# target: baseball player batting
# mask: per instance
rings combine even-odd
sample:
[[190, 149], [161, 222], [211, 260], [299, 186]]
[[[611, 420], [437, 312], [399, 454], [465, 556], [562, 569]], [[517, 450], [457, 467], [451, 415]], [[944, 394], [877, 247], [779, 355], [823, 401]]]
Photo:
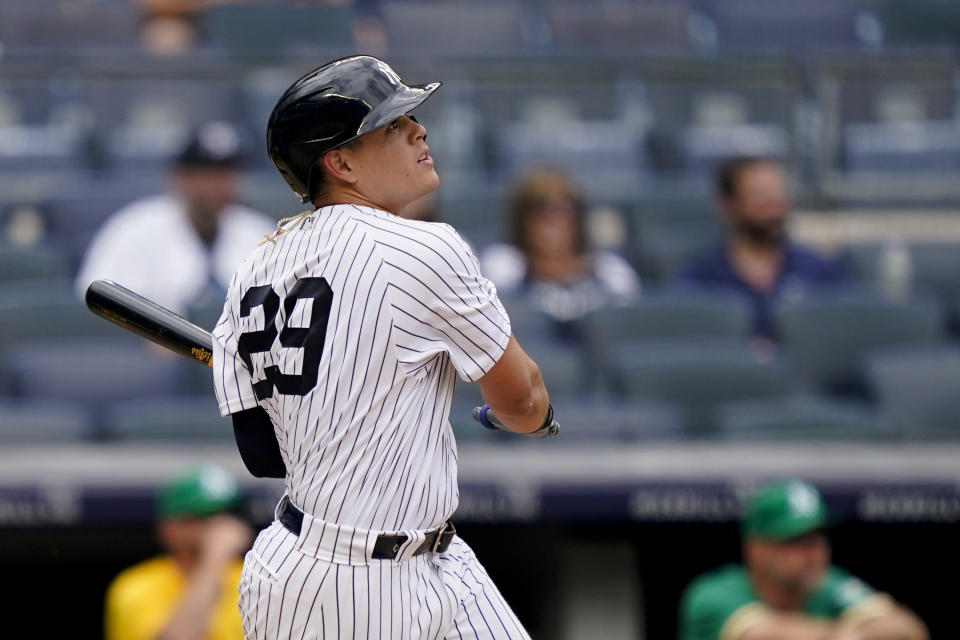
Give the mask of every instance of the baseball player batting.
[[408, 114], [440, 87], [440, 83], [407, 86], [385, 62], [359, 55], [325, 64], [294, 82], [275, 106], [267, 127], [268, 152], [284, 179], [312, 210], [288, 220], [243, 262], [230, 284], [224, 311], [213, 333], [213, 369], [220, 411], [231, 417], [242, 458], [254, 476], [284, 477], [286, 494], [277, 507], [275, 521], [260, 534], [245, 560], [239, 591], [244, 630], [248, 638], [514, 639], [530, 637], [449, 519], [458, 503], [456, 446], [448, 418], [456, 377], [479, 384], [486, 404], [474, 413], [483, 426], [541, 437], [559, 431], [538, 368], [512, 336], [510, 322], [490, 282], [482, 276], [470, 248], [449, 225], [405, 220], [396, 215], [405, 205], [437, 188], [439, 179], [426, 142], [426, 129]]

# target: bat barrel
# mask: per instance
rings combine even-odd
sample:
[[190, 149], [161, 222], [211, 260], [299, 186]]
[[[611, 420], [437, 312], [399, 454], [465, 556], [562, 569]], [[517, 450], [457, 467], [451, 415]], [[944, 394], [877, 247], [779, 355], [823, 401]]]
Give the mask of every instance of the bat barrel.
[[89, 285], [85, 297], [86, 306], [96, 314], [124, 328], [166, 348], [212, 367], [212, 337], [210, 333], [170, 310], [163, 307], [114, 282], [106, 280], [97, 280]]

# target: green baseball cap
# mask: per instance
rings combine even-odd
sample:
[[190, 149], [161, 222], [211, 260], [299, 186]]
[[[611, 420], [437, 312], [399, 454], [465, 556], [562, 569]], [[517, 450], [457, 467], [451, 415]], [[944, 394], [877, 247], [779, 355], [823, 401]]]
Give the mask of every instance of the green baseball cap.
[[784, 540], [797, 537], [824, 527], [827, 523], [827, 511], [819, 493], [813, 485], [802, 480], [791, 479], [771, 483], [763, 486], [749, 500], [742, 521], [742, 533], [745, 538], [760, 538], [774, 540]]
[[187, 517], [203, 517], [212, 515], [238, 506], [243, 498], [235, 479], [225, 470], [219, 467], [208, 466], [189, 471], [179, 476], [163, 487], [159, 494], [157, 508], [159, 516], [164, 518]]

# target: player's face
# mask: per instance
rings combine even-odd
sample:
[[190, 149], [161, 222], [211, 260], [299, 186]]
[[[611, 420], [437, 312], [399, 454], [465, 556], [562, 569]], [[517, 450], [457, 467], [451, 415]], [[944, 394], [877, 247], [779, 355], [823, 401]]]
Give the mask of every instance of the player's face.
[[366, 198], [388, 211], [398, 214], [408, 204], [435, 190], [439, 184], [439, 178], [425, 141], [427, 132], [423, 126], [408, 116], [402, 116], [391, 123], [360, 138], [360, 143], [348, 152], [357, 177], [355, 188]]
[[237, 201], [239, 181], [238, 173], [232, 169], [211, 168], [207, 169], [189, 170], [177, 172], [174, 176], [174, 186], [177, 191], [194, 211], [208, 217], [213, 217], [220, 213], [225, 207]]
[[829, 545], [825, 535], [818, 531], [797, 538], [785, 541], [757, 541], [751, 544], [758, 545], [758, 553], [752, 554], [760, 569], [765, 572], [772, 581], [789, 591], [801, 593], [808, 593], [818, 588], [824, 577], [829, 561]]

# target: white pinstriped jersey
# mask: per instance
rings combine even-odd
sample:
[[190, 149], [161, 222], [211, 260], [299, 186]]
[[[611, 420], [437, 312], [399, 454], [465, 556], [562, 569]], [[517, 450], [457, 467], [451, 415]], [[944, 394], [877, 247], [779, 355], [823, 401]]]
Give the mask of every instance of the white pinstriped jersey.
[[287, 470], [286, 490], [295, 505], [323, 521], [365, 529], [390, 531], [437, 528], [455, 511], [458, 501], [456, 444], [447, 419], [457, 374], [469, 382], [481, 378], [503, 354], [510, 336], [510, 323], [491, 283], [482, 276], [470, 248], [449, 225], [405, 220], [383, 211], [351, 205], [326, 206], [297, 222], [274, 242], [258, 247], [239, 268], [230, 285], [223, 315], [214, 331], [214, 380], [222, 415], [261, 405], [271, 417]]

